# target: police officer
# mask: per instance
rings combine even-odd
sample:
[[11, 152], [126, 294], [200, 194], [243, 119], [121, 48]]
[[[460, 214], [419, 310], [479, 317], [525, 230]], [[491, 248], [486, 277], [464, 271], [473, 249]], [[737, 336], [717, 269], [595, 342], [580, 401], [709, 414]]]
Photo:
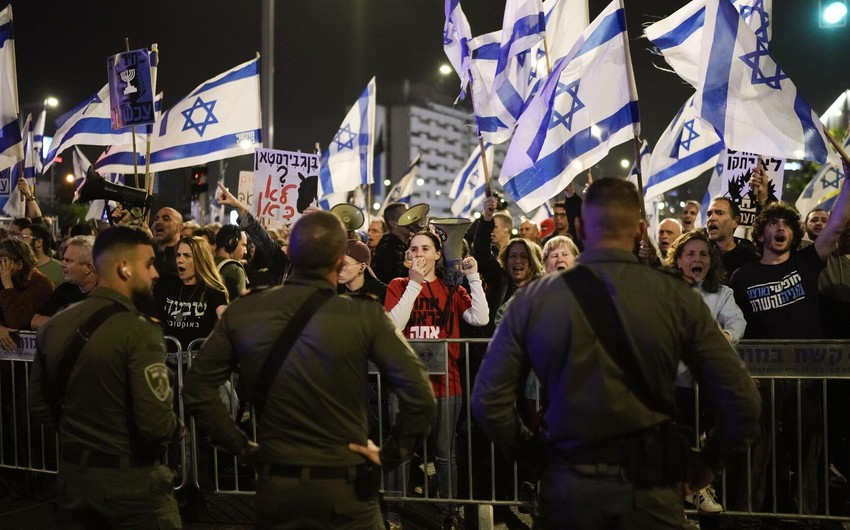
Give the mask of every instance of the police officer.
[[[753, 383], [698, 294], [680, 278], [639, 265], [632, 249], [645, 233], [646, 225], [639, 210], [642, 199], [633, 185], [621, 179], [602, 179], [589, 186], [576, 225], [586, 248], [578, 259], [584, 279], [598, 286], [598, 294], [613, 303], [610, 311], [594, 311], [582, 294], [589, 292], [582, 284], [567, 283], [564, 277], [574, 271], [545, 276], [518, 293], [504, 316], [480, 367], [472, 395], [473, 414], [494, 442], [519, 447], [524, 437], [514, 404], [525, 361], [539, 378], [546, 404], [542, 436], [546, 462], [541, 481], [535, 529], [581, 528], [662, 529], [682, 528], [684, 519], [682, 493], [697, 491], [709, 483], [731, 453], [745, 449], [758, 433], [759, 398]], [[684, 464], [688, 449], [671, 420], [675, 412], [674, 380], [680, 358], [690, 367], [717, 413], [715, 431], [689, 471]], [[612, 313], [620, 317], [612, 324]], [[623, 337], [619, 342], [608, 337]]]
[[[159, 461], [164, 443], [178, 440], [183, 428], [172, 410], [172, 390], [164, 361], [165, 353], [162, 331], [158, 325], [136, 311], [134, 303], [150, 297], [153, 282], [158, 278], [153, 243], [149, 235], [137, 228], [115, 227], [102, 232], [94, 243], [93, 258], [100, 282], [85, 300], [55, 315], [38, 332], [39, 357], [33, 364], [30, 382], [30, 401], [34, 417], [58, 419], [61, 455], [58, 470], [56, 528], [182, 528], [177, 506], [172, 494], [173, 473]], [[87, 341], [78, 338], [81, 328], [91, 333]]]
[[[231, 304], [202, 348], [188, 373], [183, 390], [185, 406], [219, 445], [233, 453], [245, 455], [253, 450], [219, 398], [218, 387], [227, 379], [235, 366], [240, 365], [240, 383], [257, 406], [258, 398], [265, 404], [258, 416], [259, 472], [256, 500], [256, 527], [269, 529], [284, 522], [301, 527], [384, 529], [376, 497], [381, 470], [376, 467], [392, 468], [408, 457], [426, 433], [436, 404], [425, 369], [381, 307], [370, 299], [335, 295], [338, 274], [345, 265], [346, 232], [338, 218], [327, 212], [314, 212], [301, 218], [293, 227], [288, 248], [293, 270], [285, 285], [246, 295]], [[400, 409], [391, 434], [380, 449], [368, 438], [368, 361], [379, 369], [389, 389], [399, 397]], [[295, 312], [320, 291], [328, 292], [324, 300], [286, 351], [275, 349], [273, 355], [287, 354], [278, 371], [264, 368], [270, 352]], [[273, 377], [264, 397], [259, 389], [265, 377]]]

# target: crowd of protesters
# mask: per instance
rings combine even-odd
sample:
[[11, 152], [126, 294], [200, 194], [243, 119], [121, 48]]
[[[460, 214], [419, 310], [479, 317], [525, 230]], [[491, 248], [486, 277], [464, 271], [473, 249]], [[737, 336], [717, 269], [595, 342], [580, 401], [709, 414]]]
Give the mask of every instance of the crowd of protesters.
[[[814, 210], [804, 217], [781, 201], [769, 204], [757, 174], [750, 183], [760, 208], [749, 239], [735, 236], [741, 216], [736, 203], [725, 197], [715, 197], [708, 206], [703, 227], [699, 227], [699, 204], [689, 200], [681, 218], [661, 219], [656, 234], [647, 236], [634, 253], [648, 266], [674, 271], [694, 286], [711, 310], [724, 334], [733, 345], [742, 339], [850, 339], [850, 212]], [[409, 340], [490, 336], [514, 294], [541, 276], [572, 267], [583, 248], [571, 222], [581, 211], [581, 198], [571, 187], [553, 209], [554, 217], [538, 224], [528, 218], [518, 222], [492, 197], [484, 199], [479, 218], [466, 235], [462, 285], [447, 285], [441, 278], [442, 241], [426, 227], [399, 223], [408, 206], [397, 202], [386, 207], [383, 218], [374, 218], [346, 245], [345, 264], [339, 275], [338, 293], [373, 297], [389, 314], [397, 329]], [[159, 275], [149, 309], [168, 335], [177, 338], [183, 346], [210, 333], [230, 302], [252, 291], [285, 282], [291, 265], [287, 254], [289, 227], [274, 229], [263, 226], [223, 185], [218, 191], [219, 203], [238, 212], [237, 225], [199, 225], [169, 206], [157, 210], [148, 229], [157, 245], [156, 264]], [[829, 384], [829, 432], [824, 433], [820, 385], [805, 383], [802, 389], [803, 422], [797, 423], [793, 383], [761, 386], [763, 427], [768, 433], [772, 416], [783, 426], [775, 441], [763, 436], [747, 460], [728, 475], [726, 500], [735, 510], [764, 509], [771, 458], [781, 471], [776, 483], [786, 494], [774, 492], [790, 512], [823, 513], [823, 481], [818, 481], [818, 470], [823, 468], [823, 443], [828, 437], [831, 479], [847, 481], [850, 434], [839, 419], [849, 393], [841, 380]], [[64, 307], [84, 299], [98, 282], [90, 251], [98, 229], [86, 224], [63, 228], [55, 241], [30, 190], [18, 187], [25, 195], [28, 217], [16, 219], [0, 235], [0, 348], [15, 349], [15, 331], [37, 329]], [[439, 497], [455, 497], [460, 483], [455, 447], [464, 390], [457, 343], [449, 347], [448, 374], [430, 377], [438, 405], [431, 430], [431, 455], [436, 462]], [[683, 365], [676, 375], [681, 425], [695, 428], [693, 380]], [[524, 392], [530, 425], [536, 426], [540, 401], [534, 374], [529, 375]], [[723, 510], [710, 486], [687, 500], [696, 509], [714, 512]], [[447, 528], [463, 516], [448, 504], [443, 507]], [[711, 410], [699, 410], [701, 432], [712, 428]], [[391, 509], [388, 525], [400, 527], [399, 515]]]

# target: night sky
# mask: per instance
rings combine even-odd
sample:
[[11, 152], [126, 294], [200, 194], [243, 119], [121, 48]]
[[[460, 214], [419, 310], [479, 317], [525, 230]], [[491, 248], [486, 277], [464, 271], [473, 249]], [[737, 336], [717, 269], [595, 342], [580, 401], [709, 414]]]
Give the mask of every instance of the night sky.
[[[101, 88], [106, 81], [106, 56], [123, 51], [125, 36], [134, 50], [158, 42], [161, 54], [157, 88], [164, 92], [166, 109], [201, 82], [253, 57], [261, 45], [260, 1], [182, 0], [132, 2], [109, 0], [24, 0], [13, 2], [20, 101], [24, 112], [35, 112], [45, 97], [52, 94], [61, 100], [60, 108], [50, 112], [47, 134], [55, 130], [51, 120]], [[455, 76], [442, 80], [436, 70], [445, 60], [441, 40], [444, 17], [442, 0], [313, 0], [306, 2], [278, 2], [276, 6], [275, 97], [274, 148], [310, 150], [316, 142], [327, 145], [347, 111], [373, 74], [377, 77], [379, 104], [382, 89], [406, 80], [416, 83], [458, 83]], [[817, 24], [818, 0], [773, 0], [773, 29], [772, 52], [819, 115], [850, 83], [850, 28], [823, 30]], [[652, 145], [692, 90], [673, 74], [655, 69], [651, 63], [664, 64], [660, 58], [650, 55], [640, 27], [671, 13], [685, 0], [626, 0], [632, 56], [640, 101], [643, 135]], [[475, 35], [500, 29], [505, 1], [468, 0], [461, 2]], [[606, 0], [590, 0], [591, 19], [608, 4]], [[629, 147], [618, 157], [632, 155]]]

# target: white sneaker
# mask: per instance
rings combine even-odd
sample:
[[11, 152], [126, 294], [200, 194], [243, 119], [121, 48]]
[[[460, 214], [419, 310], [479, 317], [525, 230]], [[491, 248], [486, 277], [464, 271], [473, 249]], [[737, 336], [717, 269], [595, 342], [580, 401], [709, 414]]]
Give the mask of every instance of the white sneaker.
[[722, 505], [716, 501], [713, 486], [708, 486], [695, 493], [691, 502], [697, 509], [699, 511], [710, 513], [718, 513], [723, 511]]

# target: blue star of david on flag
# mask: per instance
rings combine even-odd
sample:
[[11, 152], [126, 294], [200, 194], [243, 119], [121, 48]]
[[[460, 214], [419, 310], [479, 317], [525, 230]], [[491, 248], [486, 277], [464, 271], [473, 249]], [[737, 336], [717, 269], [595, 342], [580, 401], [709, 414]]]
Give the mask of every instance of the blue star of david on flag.
[[[773, 89], [781, 90], [781, 81], [788, 78], [788, 75], [784, 73], [780, 67], [773, 61], [767, 49], [767, 45], [761, 40], [756, 40], [756, 50], [750, 53], [742, 55], [740, 59], [752, 69], [751, 83], [754, 85], [760, 84], [764, 84]], [[762, 68], [761, 57], [767, 57], [766, 66], [772, 63], [775, 68], [774, 74], [770, 76], [766, 75]]]
[[[350, 124], [346, 124], [338, 130], [332, 141], [336, 144], [338, 152], [347, 149], [354, 149], [354, 139], [356, 138], [356, 134], [351, 129]], [[347, 139], [342, 139], [345, 135]]]
[[[185, 119], [182, 131], [193, 129], [198, 132], [199, 136], [203, 137], [206, 127], [209, 125], [220, 123], [213, 113], [216, 102], [215, 100], [204, 102], [199, 96], [191, 107], [181, 112]], [[205, 111], [206, 114], [203, 121], [197, 122], [194, 119], [194, 113], [198, 110]]]
[[691, 143], [692, 142], [701, 136], [694, 130], [695, 120], [693, 119], [684, 123], [682, 131], [679, 139], [677, 149], [680, 145], [685, 151], [690, 151]]
[[[830, 168], [830, 170], [823, 175], [821, 179], [821, 183], [824, 189], [828, 188], [833, 187], [837, 190], [839, 189], [840, 180], [842, 176], [837, 168]], [[834, 177], [830, 180], [827, 179], [828, 175]]]
[[[757, 0], [751, 5], [742, 5], [740, 8], [740, 13], [742, 18], [749, 23], [753, 15], [757, 15], [759, 18], [759, 25], [753, 30], [760, 41], [768, 42], [768, 37], [769, 15], [765, 9], [763, 0]], [[750, 27], [754, 27], [751, 23]]]
[[[585, 107], [584, 103], [579, 99], [577, 94], [581, 80], [578, 79], [569, 84], [564, 84], [559, 82], [554, 95], [556, 100], [562, 94], [567, 93], [571, 98], [570, 108], [567, 113], [562, 114], [553, 107], [552, 114], [552, 118], [548, 128], [550, 130], [560, 125], [564, 125], [568, 131], [571, 131], [572, 119], [576, 112], [577, 112]], [[555, 105], [563, 109], [563, 105]]]

